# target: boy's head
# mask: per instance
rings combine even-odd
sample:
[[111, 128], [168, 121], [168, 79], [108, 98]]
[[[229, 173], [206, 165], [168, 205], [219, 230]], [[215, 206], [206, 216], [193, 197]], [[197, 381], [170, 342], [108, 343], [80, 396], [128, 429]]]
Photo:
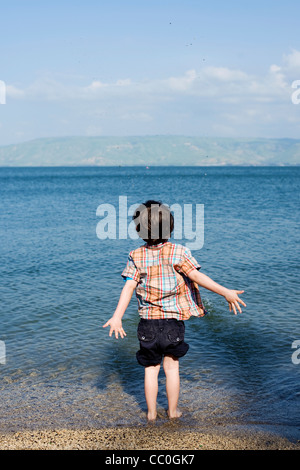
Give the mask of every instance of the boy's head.
[[174, 227], [174, 218], [169, 208], [159, 201], [149, 200], [137, 208], [133, 216], [134, 221], [136, 226], [136, 230], [139, 236], [150, 245], [155, 245], [167, 241], [170, 237]]

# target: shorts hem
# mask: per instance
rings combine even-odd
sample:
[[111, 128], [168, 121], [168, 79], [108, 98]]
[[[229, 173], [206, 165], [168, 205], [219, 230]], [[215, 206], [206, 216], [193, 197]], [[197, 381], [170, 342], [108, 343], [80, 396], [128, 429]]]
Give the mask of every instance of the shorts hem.
[[136, 358], [139, 364], [145, 367], [148, 366], [152, 366], [160, 364], [165, 356], [172, 356], [178, 359], [185, 356], [187, 353], [189, 349], [189, 344], [185, 343], [180, 345], [182, 346], [180, 347], [185, 346], [184, 349], [178, 350], [174, 349], [174, 350], [167, 351], [167, 350], [162, 353], [160, 357], [156, 359], [152, 359], [145, 357], [141, 351], [137, 351], [136, 356]]

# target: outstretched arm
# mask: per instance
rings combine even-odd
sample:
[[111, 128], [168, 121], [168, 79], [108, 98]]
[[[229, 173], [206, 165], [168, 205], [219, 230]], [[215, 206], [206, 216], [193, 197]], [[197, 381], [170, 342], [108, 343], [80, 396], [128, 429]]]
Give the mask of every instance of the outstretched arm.
[[113, 332], [115, 332], [115, 337], [118, 338], [119, 333], [122, 339], [126, 334], [122, 326], [122, 322], [121, 320], [129, 304], [137, 284], [137, 282], [131, 279], [127, 280], [122, 290], [117, 307], [113, 315], [103, 326], [103, 328], [110, 326], [109, 336], [112, 336]]
[[236, 307], [241, 314], [242, 311], [239, 303], [246, 307], [246, 305], [238, 296], [238, 294], [241, 294], [245, 291], [241, 290], [231, 290], [224, 287], [214, 281], [206, 275], [200, 272], [196, 268], [188, 274], [188, 277], [199, 285], [211, 291], [223, 296], [227, 301], [229, 305], [229, 311], [233, 310], [236, 315]]

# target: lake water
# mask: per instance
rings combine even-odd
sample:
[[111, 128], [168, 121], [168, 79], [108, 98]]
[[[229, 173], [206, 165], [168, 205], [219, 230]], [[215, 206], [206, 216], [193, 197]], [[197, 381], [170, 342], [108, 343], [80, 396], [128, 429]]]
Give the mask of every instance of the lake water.
[[[204, 428], [214, 426], [249, 426], [274, 430], [282, 435], [300, 439], [300, 355], [292, 346], [295, 341], [300, 341], [299, 302], [299, 214], [300, 167], [118, 167], [108, 168], [94, 167], [62, 168], [0, 168], [1, 240], [0, 286], [1, 298], [0, 341], [5, 354], [0, 363], [0, 430], [48, 427], [91, 427], [145, 424], [145, 403], [143, 385], [143, 368], [136, 362], [135, 353], [138, 348], [136, 333], [138, 319], [136, 298], [132, 299], [123, 321], [127, 336], [123, 340], [111, 338], [102, 326], [113, 313], [124, 283], [121, 276], [129, 251], [141, 244], [138, 239], [99, 239], [95, 231], [100, 218], [96, 212], [99, 205], [110, 204], [118, 210], [120, 196], [127, 197], [128, 206], [150, 199], [159, 199], [168, 204], [204, 205], [204, 245], [192, 251], [205, 273], [217, 282], [230, 288], [246, 290], [242, 297], [247, 305], [238, 317], [229, 312], [227, 302], [219, 296], [200, 288], [202, 298], [209, 313], [205, 318], [193, 318], [186, 323], [186, 340], [190, 346], [189, 352], [181, 361], [181, 384], [180, 407], [184, 413], [179, 426]], [[159, 415], [158, 424], [166, 424], [165, 410], [167, 406], [163, 372], [161, 372], [158, 402]], [[188, 243], [184, 236], [178, 243]]]

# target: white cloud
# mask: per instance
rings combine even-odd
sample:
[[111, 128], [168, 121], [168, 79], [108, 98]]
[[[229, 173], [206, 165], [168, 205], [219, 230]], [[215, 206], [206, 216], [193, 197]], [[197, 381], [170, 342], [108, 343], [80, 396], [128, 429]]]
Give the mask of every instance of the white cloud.
[[197, 78], [197, 74], [195, 70], [188, 70], [183, 77], [171, 77], [168, 79], [162, 82], [163, 83], [171, 90], [177, 91], [180, 92], [185, 91], [191, 88], [191, 87]]
[[25, 94], [24, 90], [21, 89], [16, 87], [13, 85], [6, 85], [6, 93], [8, 97], [16, 98], [20, 98], [25, 96]]
[[108, 86], [108, 85], [99, 81], [94, 81], [84, 89], [87, 91], [96, 91], [100, 89], [102, 89]]
[[[282, 57], [281, 63], [267, 66], [264, 74], [247, 73], [242, 70], [226, 67], [206, 66], [190, 69], [181, 74], [160, 78], [138, 81], [131, 78], [117, 78], [113, 81], [93, 80], [83, 84], [83, 77], [62, 77], [58, 80], [50, 77], [41, 77], [26, 87], [14, 84], [7, 84], [7, 96], [12, 100], [26, 102], [31, 106], [32, 102], [41, 103], [54, 102], [58, 114], [57, 123], [66, 118], [68, 122], [68, 134], [72, 133], [73, 128], [89, 135], [149, 133], [184, 133], [188, 128], [193, 133], [218, 133], [224, 136], [243, 135], [277, 135], [286, 129], [288, 136], [296, 134], [300, 121], [300, 106], [292, 105], [291, 98], [293, 91], [292, 84], [294, 80], [300, 79], [300, 51], [294, 50]], [[41, 116], [41, 121], [47, 120], [46, 111], [45, 116]], [[61, 114], [61, 104], [66, 114]], [[53, 129], [51, 135], [56, 133]]]
[[281, 71], [281, 67], [280, 67], [275, 64], [274, 64], [270, 66], [270, 72], [272, 73], [276, 73]]
[[290, 86], [290, 74], [299, 68], [300, 74], [300, 51], [294, 50], [289, 54], [284, 56], [282, 66], [273, 63], [263, 76], [250, 75], [240, 70], [223, 67], [208, 66], [202, 68], [198, 71], [194, 69], [189, 70], [180, 76], [174, 76], [164, 79], [145, 80], [140, 82], [135, 82], [129, 78], [119, 78], [113, 82], [105, 82], [98, 80], [94, 80], [89, 84], [85, 86], [76, 85], [70, 81], [66, 83], [62, 83], [47, 77], [41, 77], [26, 88], [22, 89], [13, 85], [7, 85], [7, 95], [13, 98], [35, 99], [48, 101], [57, 100], [82, 100], [99, 99], [104, 100], [116, 97], [125, 99], [130, 96], [139, 97], [144, 100], [148, 97], [162, 100], [175, 99], [180, 96], [190, 95], [209, 99], [214, 98], [234, 103], [245, 99], [248, 95], [252, 99], [267, 102], [276, 98], [286, 97], [286, 93]]
[[296, 50], [293, 50], [290, 54], [286, 55], [284, 55], [283, 60], [284, 64], [287, 69], [295, 70], [296, 68], [300, 73], [300, 51]]
[[239, 70], [233, 70], [223, 67], [205, 67], [204, 72], [205, 76], [210, 79], [214, 79], [218, 81], [227, 82], [245, 81], [249, 78], [247, 74]]

